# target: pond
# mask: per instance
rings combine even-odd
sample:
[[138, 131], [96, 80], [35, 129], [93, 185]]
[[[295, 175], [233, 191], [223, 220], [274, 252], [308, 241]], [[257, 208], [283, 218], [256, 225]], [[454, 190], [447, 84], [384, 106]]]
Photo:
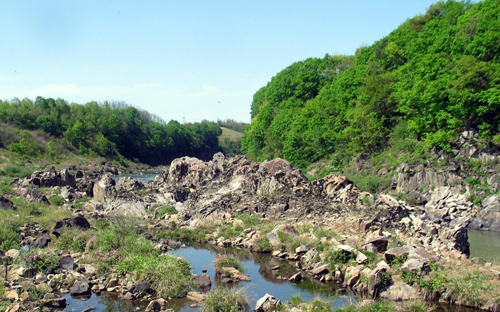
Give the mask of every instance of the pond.
[[496, 232], [488, 231], [483, 231], [468, 229], [468, 240], [470, 244], [470, 258], [480, 257], [484, 259], [485, 261], [490, 262], [500, 263], [500, 233]]
[[[191, 265], [193, 274], [201, 274], [203, 269], [207, 269], [207, 273], [211, 278], [213, 287], [234, 287], [243, 291], [250, 300], [250, 309], [255, 308], [256, 301], [268, 293], [283, 301], [288, 301], [299, 294], [303, 301], [310, 301], [319, 297], [323, 300], [329, 300], [334, 309], [357, 302], [353, 295], [335, 291], [331, 284], [327, 286], [309, 277], [297, 284], [279, 278], [280, 276], [289, 277], [298, 271], [291, 262], [273, 257], [269, 254], [252, 253], [246, 250], [217, 248], [210, 246], [193, 245], [193, 246], [170, 251], [169, 254], [185, 258]], [[112, 295], [105, 293], [99, 296], [94, 295], [84, 300], [73, 298], [68, 294], [63, 295], [67, 300], [68, 305], [64, 311], [82, 311], [90, 306], [94, 307], [96, 312], [102, 311], [109, 312], [121, 312], [144, 311], [148, 302], [136, 301], [123, 301]], [[213, 263], [217, 254], [228, 253], [240, 259], [242, 265], [252, 280], [248, 282], [240, 282], [232, 284], [223, 284], [216, 278]], [[188, 312], [201, 312], [201, 307], [190, 308], [191, 303], [185, 299], [170, 300], [168, 307], [175, 311]], [[467, 312], [475, 310], [448, 305], [439, 305], [435, 311], [458, 312]], [[276, 266], [280, 267], [276, 270], [271, 269]]]

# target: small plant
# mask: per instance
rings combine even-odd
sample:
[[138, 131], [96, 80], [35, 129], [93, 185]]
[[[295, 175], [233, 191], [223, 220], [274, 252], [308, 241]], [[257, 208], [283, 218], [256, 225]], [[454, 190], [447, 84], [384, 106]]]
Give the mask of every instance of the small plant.
[[246, 227], [252, 227], [260, 224], [261, 223], [260, 219], [257, 215], [253, 214], [253, 215], [246, 213], [242, 214], [240, 214], [235, 217], [235, 218], [240, 220], [244, 223]]
[[213, 291], [209, 293], [207, 297], [204, 301], [202, 311], [205, 312], [234, 312], [247, 311], [249, 308], [249, 299], [241, 291], [237, 291], [230, 289], [218, 288]]
[[232, 267], [236, 269], [241, 272], [244, 272], [244, 269], [239, 262], [234, 256], [228, 255], [222, 255], [217, 257], [214, 261], [214, 266], [216, 270], [222, 270], [223, 267]]
[[52, 195], [54, 196], [50, 196], [48, 199], [51, 205], [58, 206], [62, 206], [65, 202], [65, 201], [61, 196], [57, 195]]
[[355, 258], [353, 254], [345, 252], [345, 251], [339, 249], [335, 250], [334, 251], [333, 249], [328, 252], [326, 256], [326, 260], [332, 264], [332, 266], [336, 264], [344, 264]]
[[171, 206], [164, 206], [159, 209], [157, 213], [157, 218], [161, 218], [167, 214], [169, 215], [173, 215], [178, 213], [178, 212], [175, 207]]
[[44, 254], [34, 253], [26, 257], [25, 261], [27, 265], [27, 266], [31, 268], [35, 268], [39, 271], [45, 272], [49, 269], [55, 269], [59, 267], [59, 263], [57, 259], [55, 254]]

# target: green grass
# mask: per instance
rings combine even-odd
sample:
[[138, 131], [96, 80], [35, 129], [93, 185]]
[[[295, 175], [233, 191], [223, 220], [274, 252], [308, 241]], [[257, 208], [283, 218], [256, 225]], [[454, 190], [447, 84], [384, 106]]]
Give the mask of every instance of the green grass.
[[214, 261], [214, 266], [216, 270], [220, 270], [224, 267], [232, 267], [236, 269], [241, 272], [244, 272], [244, 268], [241, 265], [238, 259], [231, 255], [230, 255], [224, 254], [226, 255], [219, 255]]
[[247, 311], [249, 308], [249, 300], [246, 295], [241, 292], [243, 291], [236, 291], [232, 289], [216, 288], [215, 290], [209, 293], [207, 297], [204, 301], [202, 311], [205, 312], [234, 312]]

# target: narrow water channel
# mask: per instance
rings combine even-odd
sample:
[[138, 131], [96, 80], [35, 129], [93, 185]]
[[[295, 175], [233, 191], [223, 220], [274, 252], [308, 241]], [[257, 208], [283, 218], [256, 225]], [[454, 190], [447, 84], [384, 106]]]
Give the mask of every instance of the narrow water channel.
[[135, 180], [137, 180], [145, 184], [147, 184], [149, 181], [153, 181], [159, 174], [158, 172], [143, 172], [145, 173], [133, 174], [124, 174], [114, 175], [113, 178], [115, 179], [116, 183], [118, 183], [120, 178], [125, 177], [129, 177]]

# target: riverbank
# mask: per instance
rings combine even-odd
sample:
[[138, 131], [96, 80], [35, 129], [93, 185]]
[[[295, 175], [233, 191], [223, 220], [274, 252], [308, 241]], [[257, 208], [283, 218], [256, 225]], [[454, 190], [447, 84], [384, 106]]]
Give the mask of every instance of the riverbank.
[[[228, 159], [217, 153], [212, 161], [206, 162], [187, 157], [175, 160], [170, 167], [148, 184], [122, 177], [118, 184], [108, 172], [93, 178], [80, 171], [54, 170], [33, 173], [29, 178], [2, 184], [2, 209], [0, 215], [5, 225], [1, 230], [1, 250], [8, 251], [3, 259], [8, 265], [7, 290], [12, 297], [3, 303], [28, 302], [46, 306], [46, 300], [60, 302], [60, 292], [72, 292], [73, 286], [83, 281], [83, 290], [115, 292], [127, 300], [146, 299], [151, 301], [184, 296], [193, 286], [188, 264], [179, 259], [165, 257], [162, 253], [185, 242], [201, 242], [222, 247], [234, 247], [270, 253], [276, 258], [292, 262], [302, 275], [307, 275], [329, 287], [341, 288], [359, 297], [388, 301], [429, 299], [493, 311], [498, 310], [500, 288], [498, 263], [468, 259], [469, 249], [466, 226], [475, 215], [475, 208], [449, 189], [437, 189], [430, 206], [412, 206], [385, 194], [377, 197], [361, 191], [346, 178], [333, 175], [311, 182], [287, 162], [281, 159], [254, 164], [241, 156]], [[282, 278], [298, 282], [300, 274]], [[63, 269], [64, 261], [74, 262]], [[22, 251], [21, 246], [30, 246], [29, 251]]]

